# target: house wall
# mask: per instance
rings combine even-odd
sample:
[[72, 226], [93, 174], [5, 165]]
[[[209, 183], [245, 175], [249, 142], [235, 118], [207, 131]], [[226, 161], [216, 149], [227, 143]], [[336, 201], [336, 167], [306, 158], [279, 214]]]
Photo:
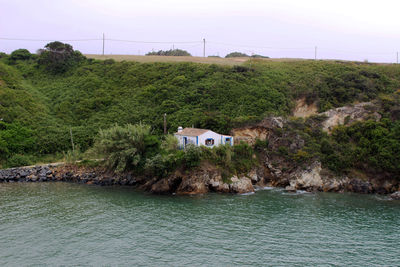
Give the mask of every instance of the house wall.
[[[218, 134], [212, 131], [207, 131], [209, 132], [203, 133], [203, 134], [199, 136], [199, 145], [203, 145], [207, 147], [212, 147], [217, 146], [221, 144], [221, 135]], [[206, 146], [205, 144], [207, 139], [208, 139], [210, 138], [214, 139], [214, 145], [210, 146]]]
[[178, 139], [178, 143], [180, 148], [184, 148], [184, 137], [188, 138], [187, 139], [187, 144], [197, 145], [198, 143], [197, 141], [197, 137], [191, 136], [184, 136], [180, 135], [176, 135], [174, 136]]
[[[199, 136], [188, 136], [176, 135], [175, 133], [175, 136], [178, 140], [180, 148], [184, 148], [184, 137], [186, 137], [188, 141], [187, 144], [191, 144], [201, 146], [199, 145], [203, 145], [210, 148], [216, 146], [227, 144], [233, 145], [234, 143], [234, 139], [232, 136], [222, 135], [216, 133], [212, 131], [208, 131]], [[214, 139], [214, 145], [206, 146], [206, 140], [208, 139], [210, 138]], [[226, 138], [230, 138], [230, 142], [226, 142]]]
[[[223, 135], [222, 136], [222, 140], [223, 140], [222, 144], [230, 144], [232, 147], [234, 144], [234, 140], [233, 136]], [[230, 142], [228, 142], [227, 143], [226, 138], [230, 138]]]

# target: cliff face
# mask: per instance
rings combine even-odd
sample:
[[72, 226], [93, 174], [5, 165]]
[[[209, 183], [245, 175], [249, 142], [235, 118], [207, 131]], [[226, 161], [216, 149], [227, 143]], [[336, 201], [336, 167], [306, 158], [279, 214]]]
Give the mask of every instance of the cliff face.
[[[232, 130], [232, 134], [236, 140], [244, 141], [250, 144], [255, 144], [257, 139], [262, 140], [267, 140], [268, 147], [261, 150], [259, 156], [262, 163], [261, 167], [265, 173], [263, 182], [269, 186], [285, 187], [289, 191], [301, 190], [314, 191], [328, 191], [341, 192], [346, 191], [362, 193], [380, 193], [385, 194], [394, 192], [400, 190], [400, 185], [399, 180], [384, 173], [379, 174], [375, 173], [363, 173], [354, 171], [347, 174], [339, 175], [324, 167], [318, 158], [308, 158], [308, 164], [302, 164], [292, 159], [298, 155], [302, 156], [307, 140], [295, 130], [288, 130], [289, 126], [292, 122], [286, 119], [279, 117], [270, 117], [255, 125]], [[318, 123], [313, 124], [313, 128], [319, 127], [330, 135], [332, 129], [336, 126], [346, 124], [350, 125], [357, 121], [362, 121], [370, 119], [377, 121], [381, 120], [381, 115], [377, 112], [378, 108], [375, 104], [368, 102], [334, 109], [319, 114]]]
[[353, 123], [357, 121], [364, 121], [370, 119], [377, 121], [381, 120], [381, 115], [377, 111], [376, 105], [370, 102], [360, 103], [355, 105], [342, 107], [334, 109], [332, 109], [320, 114], [321, 115], [326, 116], [326, 120], [323, 121], [322, 126], [324, 131], [329, 132], [336, 126], [339, 125], [349, 124]]

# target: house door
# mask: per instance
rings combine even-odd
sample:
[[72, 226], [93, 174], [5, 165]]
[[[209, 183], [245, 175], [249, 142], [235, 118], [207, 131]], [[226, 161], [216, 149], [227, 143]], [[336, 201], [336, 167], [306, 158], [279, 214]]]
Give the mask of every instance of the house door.
[[183, 142], [184, 148], [185, 148], [188, 142], [188, 141], [187, 137], [183, 137]]

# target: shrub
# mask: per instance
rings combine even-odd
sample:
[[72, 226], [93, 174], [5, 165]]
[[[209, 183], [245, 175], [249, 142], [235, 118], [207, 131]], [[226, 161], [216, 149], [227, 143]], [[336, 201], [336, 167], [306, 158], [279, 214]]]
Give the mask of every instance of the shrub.
[[183, 162], [186, 168], [190, 169], [196, 167], [200, 165], [201, 159], [201, 154], [202, 156], [201, 150], [199, 147], [192, 145], [187, 145], [185, 149], [183, 158]]
[[14, 167], [18, 167], [30, 165], [32, 162], [29, 156], [27, 156], [20, 154], [14, 154], [14, 155], [7, 159], [5, 166], [6, 167], [10, 168]]
[[256, 139], [256, 141], [254, 145], [255, 150], [260, 151], [267, 149], [269, 145], [269, 140], [267, 139], [263, 140], [259, 139]]
[[36, 142], [35, 138], [33, 136], [32, 130], [20, 125], [19, 123], [7, 123], [0, 121], [0, 159], [15, 154], [21, 154], [29, 152], [34, 150]]
[[19, 60], [27, 60], [31, 58], [32, 56], [32, 54], [26, 49], [19, 49], [14, 51], [13, 51], [10, 56], [10, 60], [14, 61]]
[[148, 156], [157, 152], [159, 148], [159, 143], [157, 137], [151, 136], [150, 126], [140, 124], [136, 125], [128, 124], [124, 126], [116, 125], [106, 130], [100, 130], [98, 137], [96, 139], [94, 146], [94, 150], [98, 153], [104, 155], [105, 163], [107, 167], [118, 172], [131, 171], [139, 173], [141, 172], [146, 161], [146, 154]]
[[298, 150], [297, 152], [292, 155], [293, 160], [294, 160], [299, 163], [302, 163], [306, 161], [312, 157], [307, 151], [302, 150]]
[[190, 56], [192, 55], [188, 52], [184, 50], [178, 49], [171, 50], [173, 49], [165, 51], [161, 50], [160, 50], [157, 52], [150, 52], [145, 55], [148, 56], [155, 55], [160, 56]]
[[162, 143], [161, 146], [162, 149], [168, 152], [172, 152], [178, 149], [178, 139], [173, 135], [166, 135], [165, 138]]
[[250, 56], [244, 53], [238, 52], [232, 52], [228, 54], [224, 57], [226, 58], [241, 57], [248, 57]]

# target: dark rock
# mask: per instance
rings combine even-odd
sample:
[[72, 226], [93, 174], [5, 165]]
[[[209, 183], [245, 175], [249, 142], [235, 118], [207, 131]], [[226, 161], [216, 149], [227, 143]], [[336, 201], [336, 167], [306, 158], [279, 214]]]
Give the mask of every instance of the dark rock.
[[354, 192], [357, 193], [363, 193], [365, 194], [369, 193], [373, 193], [373, 191], [371, 183], [367, 181], [363, 181], [360, 179], [351, 179], [347, 187], [348, 191]]

